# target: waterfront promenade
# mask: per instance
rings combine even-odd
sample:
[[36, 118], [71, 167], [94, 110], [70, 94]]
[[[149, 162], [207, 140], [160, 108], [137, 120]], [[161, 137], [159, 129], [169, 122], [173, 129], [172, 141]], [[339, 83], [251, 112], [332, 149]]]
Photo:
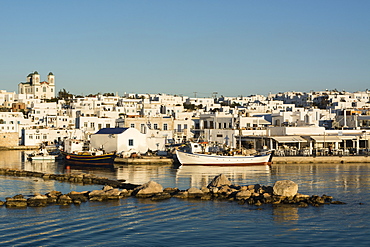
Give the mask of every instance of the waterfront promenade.
[[273, 164], [300, 164], [321, 163], [370, 163], [370, 156], [352, 155], [348, 156], [274, 156], [272, 160]]

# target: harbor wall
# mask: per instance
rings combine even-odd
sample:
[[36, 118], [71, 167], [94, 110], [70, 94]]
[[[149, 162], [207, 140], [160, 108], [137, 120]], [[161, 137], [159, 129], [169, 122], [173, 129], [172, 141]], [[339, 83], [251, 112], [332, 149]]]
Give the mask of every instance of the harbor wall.
[[274, 164], [298, 164], [321, 163], [370, 163], [370, 157], [368, 156], [315, 156], [280, 156], [275, 156], [277, 157], [273, 157], [272, 162]]
[[18, 146], [19, 141], [18, 132], [1, 132], [0, 135], [0, 147], [8, 148], [9, 147]]

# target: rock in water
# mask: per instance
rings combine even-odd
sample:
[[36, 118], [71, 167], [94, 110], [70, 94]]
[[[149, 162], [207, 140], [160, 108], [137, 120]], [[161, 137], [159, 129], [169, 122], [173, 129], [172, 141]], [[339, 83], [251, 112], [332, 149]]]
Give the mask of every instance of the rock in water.
[[223, 174], [221, 174], [217, 176], [209, 183], [208, 188], [215, 187], [221, 187], [223, 185], [231, 185], [231, 183], [227, 177]]
[[149, 181], [149, 182], [144, 184], [141, 186], [137, 188], [136, 187], [135, 193], [136, 191], [136, 196], [141, 196], [152, 195], [158, 193], [162, 193], [163, 191], [163, 186], [153, 181]]
[[287, 197], [294, 196], [297, 194], [298, 190], [298, 186], [295, 182], [288, 180], [286, 180], [276, 181], [273, 187], [273, 191], [274, 195], [287, 196]]

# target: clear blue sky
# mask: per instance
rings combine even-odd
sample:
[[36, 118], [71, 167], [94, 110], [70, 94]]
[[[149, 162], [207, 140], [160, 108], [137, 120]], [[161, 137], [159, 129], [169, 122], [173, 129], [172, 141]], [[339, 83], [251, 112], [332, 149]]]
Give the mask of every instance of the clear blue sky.
[[352, 91], [370, 89], [370, 0], [338, 0], [278, 0], [234, 0], [230, 1], [206, 0], [134, 0], [130, 1], [120, 0], [69, 0], [57, 1], [1, 0], [0, 5], [2, 10], [1, 21], [0, 89], [17, 92], [17, 86], [32, 71], [38, 71], [44, 81], [50, 71], [55, 74], [58, 91], [63, 88], [74, 94], [117, 92], [121, 95], [125, 92], [136, 93], [158, 93], [181, 94], [190, 96], [209, 97], [214, 92], [226, 96], [276, 93], [284, 91], [303, 91], [333, 89]]

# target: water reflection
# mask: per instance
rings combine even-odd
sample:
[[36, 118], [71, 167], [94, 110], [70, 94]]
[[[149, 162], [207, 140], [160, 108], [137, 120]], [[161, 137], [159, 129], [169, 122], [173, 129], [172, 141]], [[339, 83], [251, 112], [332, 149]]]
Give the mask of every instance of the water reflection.
[[299, 186], [300, 193], [312, 195], [312, 194], [335, 193], [338, 191], [343, 191], [348, 192], [354, 189], [362, 191], [370, 185], [370, 168], [368, 164], [355, 163], [349, 164], [281, 164], [269, 166], [237, 166], [233, 167], [221, 166], [185, 166], [177, 167], [170, 165], [119, 165], [112, 169], [106, 168], [101, 168], [97, 169], [93, 168], [79, 167], [71, 166], [69, 170], [62, 161], [29, 161], [25, 159], [27, 157], [26, 153], [32, 151], [19, 151], [0, 151], [0, 168], [7, 168], [48, 173], [69, 173], [74, 174], [85, 173], [112, 179], [126, 180], [126, 182], [136, 184], [142, 184], [152, 180], [162, 184], [163, 187], [177, 187], [180, 189], [187, 189], [191, 187], [195, 187], [200, 188], [207, 185], [216, 176], [220, 174], [225, 174], [230, 180], [234, 184], [246, 185], [259, 183], [265, 185], [273, 185], [276, 181], [288, 179], [296, 182]]
[[14, 169], [16, 168], [20, 169], [21, 167], [22, 156], [24, 156], [24, 153], [20, 151], [14, 150], [10, 151], [0, 151], [0, 165], [1, 167], [14, 168]]
[[238, 183], [242, 183], [252, 178], [256, 178], [260, 176], [264, 177], [269, 176], [271, 171], [270, 166], [182, 166], [177, 169], [176, 178], [176, 182], [183, 178], [189, 179], [189, 187], [198, 187], [207, 186], [211, 182], [214, 177], [218, 175], [223, 174], [231, 181], [235, 184]]
[[275, 205], [273, 208], [273, 218], [275, 222], [280, 223], [285, 223], [293, 221], [297, 221], [299, 219], [298, 208], [292, 205]]
[[358, 189], [360, 190], [370, 184], [370, 170], [368, 164], [358, 163], [348, 163], [344, 164], [280, 164], [272, 167], [272, 174], [280, 180], [287, 179], [294, 181], [299, 184], [299, 188], [304, 188], [305, 191], [300, 191], [305, 193], [319, 191], [323, 191], [323, 187], [326, 193], [326, 189], [335, 189], [335, 188], [346, 191], [354, 189]]
[[150, 165], [121, 165], [116, 169], [117, 175], [117, 179], [123, 179], [130, 183], [137, 184], [142, 184], [152, 180], [162, 184], [162, 186], [166, 187], [170, 187], [174, 186], [175, 170], [172, 165], [164, 164], [163, 165], [159, 164], [154, 164]]

